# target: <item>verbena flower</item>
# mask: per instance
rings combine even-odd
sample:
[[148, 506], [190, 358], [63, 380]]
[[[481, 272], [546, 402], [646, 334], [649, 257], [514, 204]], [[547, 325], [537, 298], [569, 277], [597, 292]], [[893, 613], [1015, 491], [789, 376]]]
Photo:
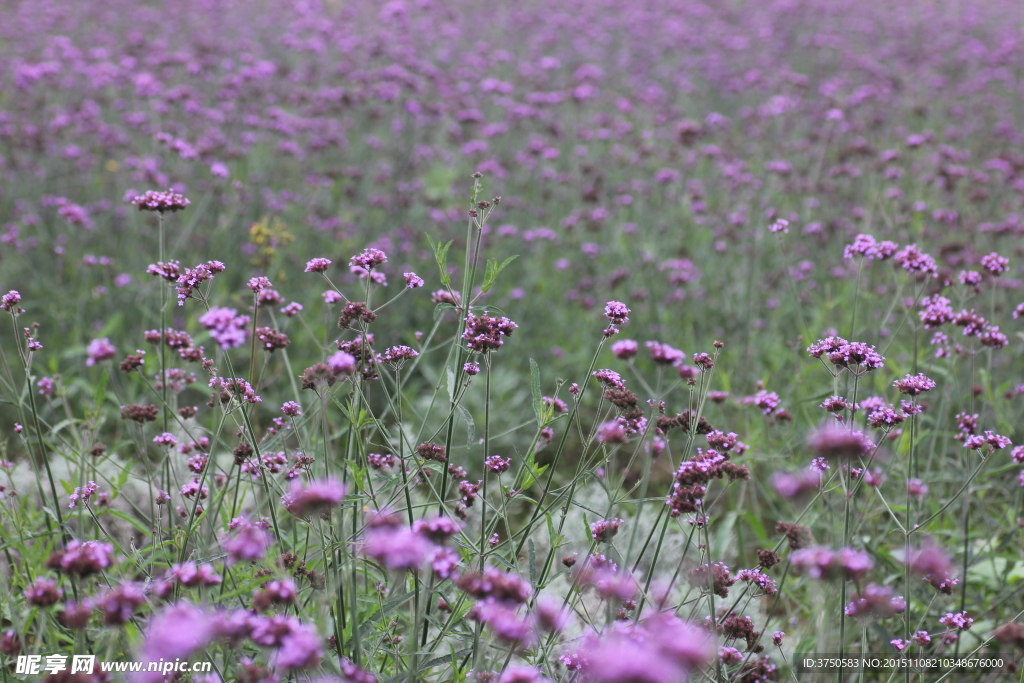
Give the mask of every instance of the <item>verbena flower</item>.
[[282, 497], [282, 502], [287, 510], [297, 517], [304, 517], [309, 514], [324, 511], [336, 506], [344, 499], [346, 492], [344, 485], [332, 477], [324, 480], [311, 481], [308, 485], [303, 485], [301, 481], [294, 480], [288, 493]]
[[465, 329], [462, 338], [466, 343], [467, 348], [478, 352], [485, 353], [499, 349], [504, 343], [502, 337], [511, 336], [512, 332], [519, 326], [506, 317], [494, 317], [484, 314], [480, 316], [468, 315], [465, 321]]
[[263, 558], [272, 541], [271, 537], [263, 526], [238, 518], [233, 524], [230, 533], [222, 544], [228, 555], [228, 564], [233, 564], [244, 561], [258, 560]]
[[150, 190], [141, 195], [134, 197], [130, 203], [134, 205], [141, 211], [150, 211], [159, 213], [180, 211], [185, 209], [191, 202], [181, 194], [177, 193], [172, 190], [162, 191], [156, 191]]
[[582, 680], [588, 683], [678, 683], [689, 679], [689, 672], [701, 669], [715, 659], [717, 652], [713, 636], [696, 626], [686, 623], [667, 613], [659, 613], [633, 624], [629, 622], [619, 622], [599, 635], [593, 632], [585, 636], [578, 653], [578, 666], [582, 672]]
[[850, 580], [858, 579], [867, 573], [874, 565], [873, 561], [868, 553], [848, 547], [835, 550], [820, 546], [799, 549], [790, 555], [790, 562], [795, 569], [815, 579], [830, 580], [841, 578]]
[[117, 353], [116, 347], [113, 346], [107, 338], [93, 339], [89, 344], [86, 350], [87, 355], [86, 366], [92, 366], [98, 363], [115, 357]]
[[73, 540], [68, 543], [63, 551], [52, 553], [47, 562], [47, 566], [69, 575], [84, 577], [97, 573], [111, 566], [113, 562], [113, 545], [96, 540], [84, 541]]
[[902, 393], [915, 396], [933, 389], [937, 386], [935, 382], [924, 375], [924, 374], [920, 373], [915, 376], [908, 375], [903, 379], [894, 381], [894, 386]]
[[244, 315], [239, 315], [235, 309], [223, 307], [214, 307], [198, 318], [198, 322], [210, 331], [212, 337], [222, 349], [227, 350], [242, 346], [247, 338], [247, 327], [251, 318]]
[[610, 348], [613, 354], [620, 359], [626, 360], [637, 355], [639, 348], [638, 344], [635, 340], [629, 339], [622, 339], [612, 343]]
[[308, 261], [305, 268], [305, 272], [314, 272], [321, 273], [326, 272], [332, 262], [328, 258], [317, 257]]
[[362, 252], [354, 256], [350, 259], [350, 266], [362, 268], [366, 270], [371, 270], [387, 261], [387, 256], [383, 251], [375, 248], [367, 248]]

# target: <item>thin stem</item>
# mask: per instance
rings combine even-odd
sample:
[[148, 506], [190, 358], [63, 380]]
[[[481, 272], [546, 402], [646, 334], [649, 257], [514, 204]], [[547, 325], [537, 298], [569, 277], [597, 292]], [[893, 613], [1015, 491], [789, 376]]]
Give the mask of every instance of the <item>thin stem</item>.
[[491, 380], [492, 368], [491, 357], [489, 353], [484, 355], [485, 367], [484, 435], [483, 440], [484, 460], [482, 492], [481, 499], [481, 525], [480, 548], [480, 567], [482, 572], [484, 566], [486, 550], [487, 536], [486, 514], [487, 508], [487, 498], [488, 468], [485, 463], [489, 452], [489, 422], [491, 387]]

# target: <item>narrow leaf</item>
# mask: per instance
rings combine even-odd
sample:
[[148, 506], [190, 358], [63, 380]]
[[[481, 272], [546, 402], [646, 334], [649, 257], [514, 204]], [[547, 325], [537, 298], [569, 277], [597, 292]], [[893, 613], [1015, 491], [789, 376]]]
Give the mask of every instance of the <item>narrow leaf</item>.
[[536, 568], [536, 547], [533, 539], [529, 537], [528, 542], [529, 577], [531, 584], [536, 588], [537, 583]]
[[469, 411], [460, 403], [456, 407], [459, 414], [466, 423], [467, 427], [467, 446], [471, 448], [474, 444], [476, 439], [475, 434], [475, 423]]
[[539, 366], [534, 359], [530, 358], [530, 374], [531, 378], [530, 382], [531, 392], [533, 399], [533, 408], [539, 425], [541, 425], [543, 418], [543, 401], [541, 393], [541, 383]]

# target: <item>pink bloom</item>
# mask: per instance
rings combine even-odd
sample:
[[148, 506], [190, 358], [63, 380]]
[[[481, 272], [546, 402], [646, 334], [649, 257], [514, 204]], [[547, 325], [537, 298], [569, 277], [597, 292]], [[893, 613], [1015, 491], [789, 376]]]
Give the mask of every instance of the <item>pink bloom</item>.
[[325, 480], [313, 481], [306, 487], [298, 480], [293, 481], [290, 491], [282, 497], [282, 501], [289, 512], [298, 517], [304, 517], [308, 514], [328, 509], [339, 504], [345, 498], [345, 487], [333, 477]]
[[112, 358], [116, 355], [117, 351], [107, 338], [93, 339], [87, 347], [86, 352], [88, 357], [86, 361], [86, 366], [92, 366], [99, 362]]
[[332, 263], [328, 258], [316, 257], [307, 262], [305, 272], [315, 272], [322, 273], [326, 271]]

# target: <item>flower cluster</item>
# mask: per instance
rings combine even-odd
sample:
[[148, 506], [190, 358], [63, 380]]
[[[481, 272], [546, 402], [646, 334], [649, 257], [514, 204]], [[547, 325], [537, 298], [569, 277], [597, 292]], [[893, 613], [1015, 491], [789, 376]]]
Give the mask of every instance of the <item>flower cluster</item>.
[[468, 315], [465, 320], [465, 329], [462, 338], [466, 343], [467, 348], [481, 353], [485, 353], [499, 349], [503, 344], [503, 337], [511, 336], [512, 332], [519, 326], [505, 317], [494, 317], [484, 314], [480, 316]]
[[180, 211], [185, 209], [191, 202], [181, 194], [177, 193], [172, 190], [162, 191], [156, 191], [150, 190], [141, 195], [135, 197], [129, 202], [134, 205], [141, 211], [150, 211], [159, 213]]
[[223, 307], [214, 307], [199, 317], [198, 322], [210, 331], [211, 336], [224, 351], [242, 346], [247, 338], [247, 326], [251, 319], [244, 315], [239, 315], [235, 309]]
[[790, 562], [795, 569], [814, 579], [829, 580], [841, 578], [849, 580], [859, 579], [874, 567], [874, 563], [871, 557], [867, 552], [847, 547], [834, 550], [821, 546], [814, 546], [797, 550], [790, 555]]
[[839, 371], [846, 369], [855, 374], [859, 374], [883, 367], [885, 358], [876, 351], [874, 346], [870, 346], [861, 342], [850, 342], [838, 336], [830, 336], [813, 343], [807, 350], [810, 355], [815, 358], [827, 358]]

